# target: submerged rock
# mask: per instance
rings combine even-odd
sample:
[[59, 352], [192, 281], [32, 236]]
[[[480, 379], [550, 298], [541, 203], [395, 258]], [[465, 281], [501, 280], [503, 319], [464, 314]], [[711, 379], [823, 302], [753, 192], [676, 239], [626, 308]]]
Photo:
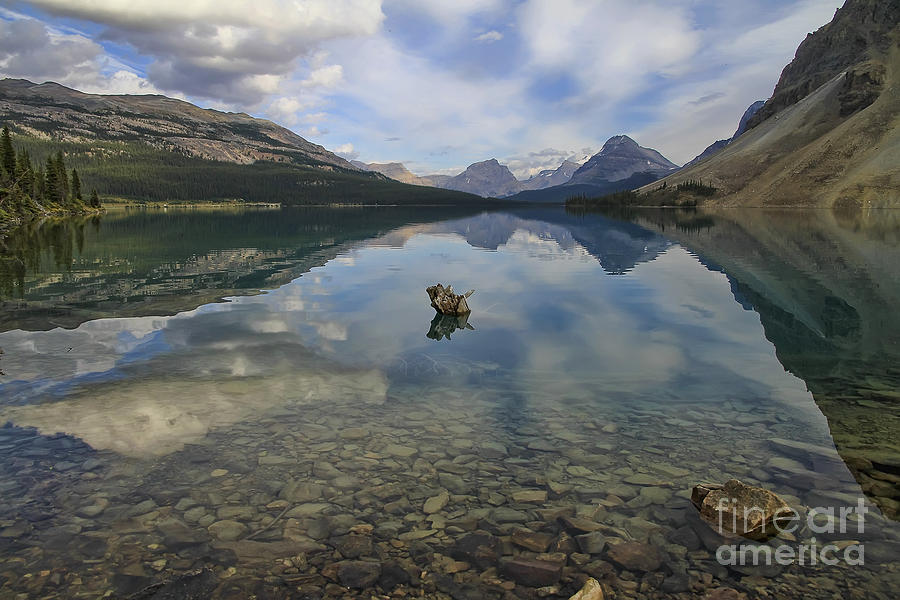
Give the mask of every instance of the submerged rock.
[[784, 500], [774, 493], [765, 489], [748, 485], [734, 478], [723, 485], [713, 484], [701, 484], [693, 487], [691, 500], [703, 519], [722, 535], [733, 534], [756, 540], [770, 537], [778, 532], [774, 525], [775, 521], [786, 522], [797, 515]]
[[560, 580], [562, 573], [562, 567], [560, 563], [518, 557], [501, 561], [500, 569], [502, 573], [517, 583], [532, 587], [542, 587], [555, 584]]
[[236, 540], [244, 536], [248, 531], [246, 526], [237, 521], [225, 519], [211, 524], [208, 528], [209, 533], [221, 541], [231, 541]]
[[610, 547], [607, 553], [608, 558], [626, 570], [637, 572], [650, 572], [658, 570], [662, 563], [662, 557], [658, 549], [654, 546], [648, 544], [637, 542], [626, 542]]
[[338, 563], [337, 572], [337, 577], [340, 583], [345, 586], [351, 588], [362, 589], [372, 587], [378, 580], [381, 575], [381, 564], [377, 562], [361, 561], [351, 561], [349, 560]]
[[495, 566], [498, 559], [498, 551], [499, 539], [491, 534], [482, 531], [472, 533], [460, 538], [450, 550], [450, 554], [453, 558], [473, 564], [482, 570]]
[[442, 491], [441, 493], [427, 499], [422, 510], [427, 514], [433, 514], [442, 510], [448, 503], [450, 498], [448, 492]]

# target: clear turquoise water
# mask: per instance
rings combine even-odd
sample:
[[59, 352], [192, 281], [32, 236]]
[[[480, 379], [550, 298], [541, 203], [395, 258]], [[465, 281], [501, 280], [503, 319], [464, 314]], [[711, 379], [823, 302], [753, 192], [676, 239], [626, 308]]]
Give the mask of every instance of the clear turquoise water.
[[[468, 214], [382, 209], [122, 213], [88, 224], [47, 225], [10, 239], [4, 268], [0, 408], [4, 495], [0, 509], [0, 573], [11, 596], [69, 597], [125, 594], [198, 568], [210, 568], [215, 597], [255, 593], [272, 598], [339, 594], [326, 567], [341, 557], [341, 544], [350, 525], [372, 525], [374, 544], [363, 557], [410, 562], [409, 538], [420, 536], [440, 555], [449, 555], [470, 528], [488, 531], [502, 541], [502, 558], [535, 556], [507, 538], [516, 527], [558, 536], [557, 510], [600, 523], [610, 543], [637, 541], [656, 548], [665, 559], [650, 574], [624, 568], [605, 553], [568, 560], [555, 594], [568, 598], [586, 574], [600, 577], [617, 597], [703, 594], [720, 586], [772, 597], [890, 597], [897, 581], [896, 441], [896, 371], [890, 366], [898, 331], [879, 303], [891, 306], [897, 273], [885, 256], [897, 251], [895, 230], [882, 225], [877, 235], [839, 220], [753, 213], [745, 218], [650, 213], [627, 220], [546, 210]], [[870, 508], [865, 534], [839, 533], [824, 538], [871, 547], [869, 568], [848, 565], [730, 569], [716, 563], [713, 549], [684, 541], [675, 533], [691, 526], [690, 487], [732, 478], [771, 489], [797, 507], [853, 505], [862, 497]], [[520, 582], [511, 592], [476, 564], [454, 576], [441, 558], [430, 559], [415, 595], [461, 598], [466, 585], [482, 597], [532, 597], [534, 590]], [[436, 322], [423, 288], [437, 282], [475, 290], [467, 328]], [[422, 511], [425, 498], [450, 492], [449, 504], [434, 515]], [[314, 484], [315, 492], [299, 499], [284, 489], [288, 481]], [[527, 489], [548, 492], [539, 503], [517, 501], [512, 495]], [[788, 451], [773, 438], [813, 444], [813, 453]], [[864, 433], [857, 430], [876, 414], [882, 424]], [[863, 351], [880, 358], [859, 364]]]

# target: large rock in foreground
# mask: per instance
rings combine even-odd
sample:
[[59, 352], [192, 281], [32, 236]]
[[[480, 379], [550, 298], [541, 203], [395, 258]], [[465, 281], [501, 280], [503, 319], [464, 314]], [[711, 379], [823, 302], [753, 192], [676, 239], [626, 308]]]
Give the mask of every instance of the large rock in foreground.
[[701, 517], [719, 533], [723, 535], [737, 535], [756, 540], [764, 539], [779, 533], [774, 524], [777, 520], [783, 526], [797, 515], [784, 500], [769, 490], [748, 485], [734, 478], [723, 485], [713, 484], [701, 484], [693, 487], [691, 500], [700, 513]]

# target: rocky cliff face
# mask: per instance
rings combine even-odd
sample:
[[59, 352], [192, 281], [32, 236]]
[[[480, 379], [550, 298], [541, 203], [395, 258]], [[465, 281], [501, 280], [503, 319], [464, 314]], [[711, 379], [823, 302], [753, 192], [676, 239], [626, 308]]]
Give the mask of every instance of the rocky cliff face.
[[491, 159], [475, 163], [471, 165], [462, 173], [449, 179], [440, 186], [449, 189], [471, 193], [486, 197], [502, 197], [516, 193], [519, 189], [520, 183], [505, 165], [500, 165], [496, 159]]
[[[701, 179], [719, 189], [715, 197], [701, 200], [707, 204], [755, 206], [834, 206], [900, 207], [900, 27], [900, 3], [871, 0], [849, 0], [837, 13], [833, 22], [806, 38], [798, 49], [796, 58], [786, 67], [772, 97], [748, 123], [749, 129], [717, 154], [665, 178], [669, 186], [691, 179]], [[656, 185], [640, 190], [651, 194]]]
[[[807, 37], [800, 45], [792, 62], [785, 67], [771, 97], [762, 108], [748, 123], [748, 128], [753, 128], [782, 110], [796, 103], [839, 74], [853, 67], [864, 72], [878, 71], [877, 65], [861, 65], [868, 61], [888, 53], [892, 45], [896, 44], [895, 32], [900, 21], [900, 3], [894, 0], [849, 0], [836, 13], [832, 21]], [[871, 90], [863, 94], [847, 107], [850, 112], [863, 108], [874, 101], [878, 94]], [[857, 81], [857, 87], [866, 87], [867, 82]]]
[[200, 108], [187, 102], [158, 95], [105, 95], [87, 94], [53, 83], [35, 84], [26, 80], [0, 79], [0, 120], [7, 121], [26, 134], [75, 141], [96, 139], [116, 141], [139, 141], [160, 149], [179, 152], [194, 157], [248, 165], [259, 160], [308, 165], [327, 169], [334, 167], [358, 170], [346, 160], [274, 123], [242, 113], [230, 113]]
[[592, 185], [613, 182], [626, 179], [637, 173], [652, 173], [661, 177], [679, 168], [655, 150], [643, 147], [627, 136], [619, 135], [611, 138], [605, 143], [600, 152], [591, 157], [587, 162], [575, 172], [568, 183], [569, 185], [584, 184]]

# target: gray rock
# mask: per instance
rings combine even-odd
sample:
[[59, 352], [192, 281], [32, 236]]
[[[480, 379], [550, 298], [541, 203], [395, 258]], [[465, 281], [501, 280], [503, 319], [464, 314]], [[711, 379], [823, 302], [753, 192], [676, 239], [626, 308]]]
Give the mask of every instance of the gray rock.
[[221, 506], [216, 513], [219, 520], [231, 520], [235, 519], [242, 520], [251, 520], [256, 513], [254, 508], [250, 506]]
[[610, 546], [607, 554], [608, 558], [626, 570], [637, 572], [650, 572], [658, 570], [662, 563], [662, 557], [658, 549], [651, 545], [638, 542], [627, 542]]
[[175, 505], [175, 509], [183, 512], [197, 505], [199, 503], [192, 498], [188, 497], [184, 497]]
[[600, 554], [606, 546], [607, 542], [605, 536], [598, 531], [588, 533], [576, 536], [575, 539], [581, 552], [588, 554]]
[[318, 516], [328, 509], [331, 505], [327, 503], [307, 503], [305, 504], [301, 504], [289, 510], [285, 516], [288, 518], [306, 518], [316, 516]]
[[496, 566], [498, 555], [499, 539], [486, 532], [474, 532], [459, 539], [450, 549], [450, 556], [458, 560], [468, 562], [483, 570]]
[[518, 557], [502, 560], [500, 564], [500, 572], [505, 576], [522, 585], [533, 587], [541, 587], [553, 585], [561, 579], [563, 566], [558, 563]]
[[184, 519], [189, 522], [198, 522], [202, 517], [206, 515], [206, 509], [201, 506], [197, 506], [185, 511], [184, 515]]
[[319, 484], [289, 480], [283, 487], [279, 493], [279, 497], [290, 502], [302, 503], [315, 501], [321, 498], [323, 494], [323, 487]]
[[531, 531], [527, 529], [515, 529], [511, 535], [511, 541], [515, 544], [530, 551], [541, 553], [546, 552], [553, 540], [553, 536], [547, 534]]
[[164, 545], [169, 549], [176, 552], [188, 547], [204, 543], [210, 540], [206, 531], [192, 528], [176, 518], [166, 518], [157, 522], [157, 528], [163, 536]]
[[427, 514], [433, 514], [442, 510], [449, 502], [449, 494], [447, 491], [443, 491], [439, 494], [431, 497], [427, 499], [422, 510]]
[[363, 589], [372, 587], [378, 580], [381, 574], [381, 564], [377, 562], [363, 561], [351, 561], [349, 560], [338, 563], [337, 572], [337, 576], [340, 583], [347, 587], [357, 589]]
[[441, 472], [438, 477], [441, 486], [447, 489], [454, 494], [466, 494], [471, 488], [470, 484], [466, 483], [460, 476], [454, 474]]
[[93, 505], [85, 506], [78, 509], [76, 512], [77, 515], [84, 518], [94, 518], [98, 516], [103, 513], [106, 508], [107, 504], [95, 504]]
[[208, 528], [209, 533], [216, 538], [222, 541], [233, 541], [239, 539], [247, 534], [248, 528], [243, 524], [237, 521], [231, 520], [222, 520], [211, 524]]
[[384, 450], [385, 453], [400, 458], [409, 458], [418, 454], [418, 450], [414, 448], [397, 444], [389, 444]]
[[491, 518], [498, 523], [521, 523], [529, 520], [529, 516], [525, 512], [505, 507], [497, 507], [491, 513]]
[[372, 538], [367, 535], [348, 534], [335, 539], [333, 542], [336, 548], [344, 558], [351, 559], [371, 555], [373, 550]]

